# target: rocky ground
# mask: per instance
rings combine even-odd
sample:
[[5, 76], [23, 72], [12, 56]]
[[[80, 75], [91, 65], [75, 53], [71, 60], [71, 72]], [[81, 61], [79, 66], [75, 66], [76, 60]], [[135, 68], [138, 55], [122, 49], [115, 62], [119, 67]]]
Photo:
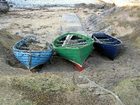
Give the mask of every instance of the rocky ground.
[[[125, 105], [140, 105], [139, 97], [140, 99], [140, 37], [139, 33], [140, 21], [140, 15], [139, 13], [140, 7], [117, 7], [110, 5], [106, 7], [97, 6], [86, 6], [84, 5], [79, 7], [68, 9], [61, 9], [57, 10], [53, 9], [29, 10], [11, 10], [8, 14], [4, 14], [0, 15], [0, 76], [0, 104], [3, 105], [55, 105], [119, 105], [123, 105], [117, 100], [110, 93], [106, 92], [94, 84], [87, 84], [87, 80], [79, 79], [79, 76], [88, 78], [92, 81], [94, 81], [101, 86], [112, 91], [117, 94]], [[42, 37], [43, 41], [47, 41], [51, 43], [54, 38], [60, 33], [61, 20], [62, 14], [71, 12], [77, 14], [80, 18], [86, 32], [91, 36], [93, 32], [97, 32], [99, 31], [108, 33], [116, 37], [120, 38], [123, 42], [124, 46], [123, 46], [121, 54], [113, 61], [99, 54], [94, 50], [86, 62], [88, 66], [83, 72], [79, 72], [74, 68], [73, 64], [57, 56], [53, 57], [51, 64], [46, 64], [36, 69], [38, 73], [33, 74], [20, 64], [13, 56], [11, 48], [16, 41], [25, 36], [29, 34], [33, 34]], [[85, 84], [81, 86], [77, 84]], [[61, 96], [55, 98], [53, 96]], [[51, 80], [48, 83], [47, 80]]]

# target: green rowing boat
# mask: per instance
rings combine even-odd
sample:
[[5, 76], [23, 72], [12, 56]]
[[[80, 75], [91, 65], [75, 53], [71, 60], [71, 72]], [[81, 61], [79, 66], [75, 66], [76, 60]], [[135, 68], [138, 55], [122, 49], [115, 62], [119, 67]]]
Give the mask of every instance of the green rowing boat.
[[88, 37], [84, 35], [82, 35], [78, 33], [66, 33], [62, 35], [61, 35], [54, 40], [53, 43], [53, 47], [56, 53], [60, 56], [68, 60], [77, 64], [82, 67], [83, 64], [92, 51], [93, 49], [93, 45], [94, 41], [93, 39]]

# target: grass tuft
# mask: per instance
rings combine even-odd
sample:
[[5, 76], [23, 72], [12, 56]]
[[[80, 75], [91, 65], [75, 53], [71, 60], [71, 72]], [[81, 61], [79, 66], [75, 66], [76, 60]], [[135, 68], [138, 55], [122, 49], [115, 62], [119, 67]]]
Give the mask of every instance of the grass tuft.
[[133, 78], [129, 78], [122, 81], [114, 88], [115, 93], [117, 93], [122, 100], [126, 105], [139, 105], [140, 101], [139, 98], [140, 100], [140, 77], [135, 77]]
[[66, 93], [74, 91], [76, 87], [70, 80], [65, 78], [64, 80], [58, 76], [54, 75], [33, 75], [29, 76], [26, 76], [18, 78], [18, 77], [12, 79], [12, 83], [11, 84], [14, 89], [23, 91], [23, 95], [25, 100], [29, 100], [36, 103], [38, 105], [46, 105], [46, 103], [50, 104], [55, 103], [65, 103], [66, 99], [65, 93], [66, 95]]

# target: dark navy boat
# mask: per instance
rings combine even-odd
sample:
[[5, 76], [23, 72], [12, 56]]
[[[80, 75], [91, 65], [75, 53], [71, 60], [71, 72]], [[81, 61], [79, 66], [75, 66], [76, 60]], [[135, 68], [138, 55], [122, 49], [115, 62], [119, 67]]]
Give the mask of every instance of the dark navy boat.
[[13, 52], [16, 58], [24, 65], [29, 69], [32, 69], [39, 65], [43, 64], [49, 61], [52, 55], [52, 50], [49, 44], [46, 46], [47, 47], [40, 50], [29, 50], [27, 46], [28, 46], [28, 44], [36, 41], [36, 38], [32, 36], [29, 36], [24, 38], [23, 39], [16, 43], [13, 47]]
[[122, 47], [122, 41], [118, 39], [106, 34], [107, 33], [97, 32], [99, 33], [95, 33], [92, 35], [92, 38], [96, 39], [95, 40], [95, 44], [94, 42], [95, 49], [96, 49], [101, 53], [111, 59], [114, 60], [115, 57], [119, 54]]

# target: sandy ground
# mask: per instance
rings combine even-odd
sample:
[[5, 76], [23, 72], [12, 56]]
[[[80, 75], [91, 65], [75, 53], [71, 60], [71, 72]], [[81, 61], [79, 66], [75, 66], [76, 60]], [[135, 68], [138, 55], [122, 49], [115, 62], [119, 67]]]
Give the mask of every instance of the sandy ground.
[[[47, 41], [51, 43], [54, 39], [55, 37], [59, 35], [61, 31], [61, 26], [65, 24], [63, 23], [62, 22], [62, 15], [66, 13], [75, 13], [80, 17], [81, 21], [82, 24], [88, 16], [94, 13], [98, 14], [100, 12], [95, 12], [91, 10], [87, 9], [62, 9], [58, 10], [52, 9], [48, 9], [44, 10], [19, 10], [11, 11], [7, 14], [6, 15], [2, 15], [0, 19], [0, 29], [6, 28], [11, 34], [12, 35], [18, 35], [22, 37], [32, 34], [43, 37], [43, 41]], [[123, 53], [113, 61], [112, 61], [105, 57], [104, 56], [100, 56], [97, 52], [94, 51], [87, 61], [89, 66], [87, 69], [90, 69], [91, 74], [93, 74], [93, 78], [95, 75], [95, 81], [97, 78], [97, 81], [102, 83], [103, 84], [108, 86], [109, 84], [105, 82], [108, 82], [112, 84], [114, 84], [110, 81], [117, 80], [122, 77], [135, 74], [136, 75], [138, 75], [139, 71], [139, 52], [130, 45], [129, 42], [122, 39], [125, 45]], [[52, 64], [45, 64], [41, 69], [39, 68], [40, 73], [41, 72], [63, 72], [67, 73], [71, 72], [72, 76], [75, 71], [73, 64], [59, 57], [53, 57], [52, 60]], [[106, 78], [107, 74], [105, 73], [109, 73], [111, 77]], [[123, 73], [121, 73], [117, 70], [121, 70], [122, 68]], [[115, 74], [116, 75], [118, 76], [116, 78]], [[97, 77], [98, 78], [100, 79], [98, 81]], [[124, 74], [128, 73], [128, 75]]]
[[52, 9], [50, 10], [32, 10], [34, 11], [29, 10], [13, 11], [9, 12], [8, 15], [3, 15], [1, 19], [0, 17], [0, 25], [1, 23], [0, 29], [5, 28], [9, 30], [10, 33], [14, 35], [17, 34], [23, 37], [29, 34], [32, 34], [42, 36], [44, 35], [46, 37], [47, 41], [51, 42], [57, 35], [59, 35], [61, 23], [62, 18], [61, 20], [63, 14], [68, 13], [78, 12], [78, 13], [82, 12], [75, 9], [62, 9], [58, 10]]
[[[120, 39], [124, 42], [124, 46], [120, 55], [113, 61], [99, 54], [95, 51], [92, 53], [86, 62], [88, 66], [84, 71], [80, 73], [80, 72], [76, 71], [72, 63], [57, 56], [53, 56], [51, 64], [49, 63], [45, 64], [37, 69], [39, 73], [48, 72], [52, 72], [56, 74], [61, 75], [68, 77], [72, 77], [75, 75], [85, 75], [89, 77], [90, 79], [95, 81], [102, 86], [111, 89], [115, 86], [116, 86], [118, 82], [126, 78], [131, 77], [135, 77], [140, 75], [140, 49], [134, 46], [133, 45], [131, 41], [124, 37]], [[0, 16], [0, 29], [7, 29], [11, 34], [12, 35], [18, 35], [22, 37], [23, 37], [29, 34], [33, 34], [38, 36], [42, 36], [43, 40], [51, 43], [54, 39], [54, 38], [60, 34], [61, 30], [62, 21], [61, 20], [63, 14], [66, 13], [75, 13], [80, 17], [81, 21], [82, 25], [83, 24], [86, 18], [91, 14], [97, 14], [101, 11], [95, 12], [88, 9], [71, 9], [55, 10], [51, 10], [47, 9], [45, 10], [20, 10], [10, 11], [9, 13], [4, 15], [4, 14]], [[1, 60], [0, 63], [0, 75], [9, 75], [22, 74], [31, 74], [24, 69], [26, 68], [13, 68], [6, 64]], [[129, 21], [133, 21], [132, 17]]]

